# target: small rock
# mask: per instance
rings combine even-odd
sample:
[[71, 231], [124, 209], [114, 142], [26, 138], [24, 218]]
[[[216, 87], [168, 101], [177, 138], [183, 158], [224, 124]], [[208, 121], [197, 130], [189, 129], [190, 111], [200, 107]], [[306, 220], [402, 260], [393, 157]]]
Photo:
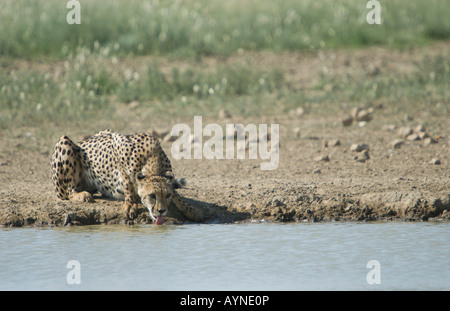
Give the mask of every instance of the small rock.
[[370, 63], [367, 69], [367, 74], [370, 76], [376, 76], [380, 74], [381, 72], [380, 68], [374, 64], [372, 63]]
[[396, 126], [391, 124], [389, 125], [385, 125], [381, 128], [385, 131], [389, 131], [392, 132], [396, 130]]
[[421, 125], [416, 126], [414, 129], [415, 132], [425, 132], [426, 130], [424, 126], [425, 125], [419, 124]]
[[413, 141], [420, 140], [419, 136], [415, 133], [413, 133], [409, 135], [405, 138], [409, 141]]
[[352, 144], [350, 148], [351, 151], [360, 152], [364, 150], [369, 150], [369, 146], [366, 144]]
[[341, 144], [340, 140], [338, 139], [331, 139], [333, 140], [325, 141], [324, 142], [324, 146], [325, 148], [329, 147], [333, 147], [340, 146]]
[[368, 122], [366, 121], [361, 121], [357, 124], [359, 125], [357, 126], [361, 128], [366, 126]]
[[353, 118], [350, 116], [346, 116], [346, 117], [342, 119], [342, 122], [343, 126], [350, 126], [353, 122]]
[[298, 107], [295, 111], [295, 115], [298, 117], [303, 115], [304, 113], [304, 108], [302, 107]]
[[252, 209], [256, 207], [254, 203], [250, 202], [248, 202], [245, 207], [247, 209]]
[[231, 113], [228, 111], [224, 109], [220, 110], [219, 114], [219, 118], [223, 119], [230, 118], [231, 118]]
[[434, 158], [428, 163], [435, 165], [440, 165], [441, 163], [440, 159], [438, 158]]
[[355, 107], [351, 109], [350, 114], [352, 118], [353, 119], [357, 119], [358, 113], [363, 109], [356, 107]]
[[398, 129], [397, 134], [404, 138], [413, 133], [413, 130], [409, 127], [402, 127]]
[[357, 154], [354, 158], [356, 161], [364, 163], [365, 161], [370, 159], [370, 157], [368, 153], [368, 150], [363, 150]]
[[314, 161], [320, 162], [318, 161], [322, 161], [327, 162], [331, 160], [329, 159], [328, 155], [321, 155], [316, 157], [315, 156]]
[[429, 137], [429, 134], [423, 131], [419, 131], [417, 134], [420, 140], [424, 140], [425, 138]]
[[333, 139], [329, 141], [329, 146], [334, 146], [332, 147], [336, 146], [340, 146], [341, 144], [340, 140], [338, 139]]
[[126, 106], [130, 109], [133, 110], [137, 109], [140, 105], [141, 104], [137, 101], [133, 101], [131, 102]]
[[427, 146], [431, 144], [434, 144], [438, 142], [434, 139], [430, 137], [428, 137], [424, 139], [423, 142], [424, 145]]
[[312, 172], [315, 174], [320, 174], [321, 172], [321, 170], [320, 169], [316, 169]]
[[404, 143], [403, 140], [399, 139], [397, 139], [391, 142], [391, 146], [396, 149], [400, 148], [403, 143]]
[[277, 207], [284, 206], [285, 206], [285, 204], [277, 198], [274, 198], [272, 201], [272, 205]]
[[371, 120], [372, 119], [372, 115], [366, 110], [359, 110], [356, 116], [356, 120], [359, 121], [365, 121], [367, 122]]

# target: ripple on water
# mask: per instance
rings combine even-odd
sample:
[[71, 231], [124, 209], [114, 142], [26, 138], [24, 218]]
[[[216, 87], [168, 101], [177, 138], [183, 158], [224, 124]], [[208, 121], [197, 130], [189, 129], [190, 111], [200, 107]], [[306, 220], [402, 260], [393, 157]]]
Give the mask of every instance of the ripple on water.
[[[115, 289], [134, 290], [295, 290], [398, 289], [450, 289], [450, 272], [448, 260], [450, 254], [449, 223], [301, 223], [279, 224], [259, 224], [193, 225], [94, 226], [45, 229], [27, 228], [0, 229], [0, 243], [2, 250], [0, 261], [1, 278], [0, 289], [26, 290], [30, 289], [47, 290], [61, 289], [110, 290]], [[81, 285], [68, 285], [65, 278], [69, 270], [66, 265], [69, 260], [78, 260], [80, 264]], [[369, 285], [366, 280], [367, 273], [371, 270], [366, 267], [368, 260], [376, 260], [380, 263], [381, 285]]]

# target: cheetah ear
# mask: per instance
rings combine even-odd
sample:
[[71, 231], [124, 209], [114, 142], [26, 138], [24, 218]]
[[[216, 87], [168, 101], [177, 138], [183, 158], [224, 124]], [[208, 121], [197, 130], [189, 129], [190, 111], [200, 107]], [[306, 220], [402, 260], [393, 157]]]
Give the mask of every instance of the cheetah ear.
[[175, 179], [172, 183], [173, 188], [175, 189], [179, 189], [185, 187], [187, 184], [188, 183], [186, 178], [179, 178]]
[[143, 179], [146, 177], [142, 172], [139, 172], [136, 177], [137, 177], [138, 180], [142, 180]]

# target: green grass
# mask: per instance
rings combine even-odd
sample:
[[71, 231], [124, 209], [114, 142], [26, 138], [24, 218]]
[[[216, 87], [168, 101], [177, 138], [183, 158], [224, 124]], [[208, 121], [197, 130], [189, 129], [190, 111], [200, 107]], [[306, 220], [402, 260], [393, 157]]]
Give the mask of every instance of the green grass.
[[196, 69], [194, 66], [182, 72], [175, 68], [167, 75], [162, 73], [156, 64], [152, 64], [144, 69], [143, 73], [143, 77], [137, 80], [132, 76], [119, 82], [117, 93], [121, 101], [128, 102], [135, 100], [142, 101], [147, 101], [156, 99], [160, 100], [169, 101], [181, 97], [183, 102], [187, 102], [188, 99], [200, 100], [218, 97], [224, 98], [248, 95], [269, 94], [282, 87], [283, 78], [282, 73], [276, 70], [265, 71], [241, 66], [234, 68], [223, 66], [219, 66], [215, 72], [205, 72], [205, 70]]
[[[216, 115], [224, 106], [235, 115], [252, 116], [275, 115], [286, 113], [302, 104], [311, 113], [335, 114], [348, 109], [350, 105], [372, 102], [394, 107], [394, 111], [414, 113], [424, 110], [439, 114], [448, 114], [450, 93], [448, 86], [450, 79], [450, 55], [440, 55], [426, 58], [416, 64], [416, 71], [406, 76], [396, 73], [375, 75], [368, 73], [363, 77], [358, 76], [334, 77], [323, 76], [315, 86], [305, 89], [296, 89], [286, 80], [285, 73], [278, 68], [247, 65], [218, 65], [213, 68], [195, 62], [180, 69], [175, 66], [169, 70], [155, 61], [148, 62], [144, 58], [136, 69], [128, 65], [129, 58], [118, 61], [115, 56], [106, 56], [103, 49], [93, 53], [86, 49], [60, 65], [65, 69], [49, 71], [38, 67], [24, 70], [13, 70], [7, 75], [0, 75], [0, 98], [1, 112], [0, 121], [2, 127], [26, 125], [38, 126], [47, 122], [74, 122], [78, 120], [94, 121], [100, 118], [118, 118], [117, 105], [124, 105], [137, 100], [142, 113], [151, 116], [171, 116]], [[327, 85], [332, 86], [332, 90], [325, 91]], [[437, 106], [441, 108], [429, 109]]]
[[440, 116], [450, 114], [450, 88], [448, 87], [450, 79], [450, 55], [439, 54], [433, 57], [427, 57], [416, 63], [414, 72], [408, 75], [391, 72], [383, 74], [376, 74], [368, 73], [364, 76], [324, 77], [311, 89], [300, 92], [293, 90], [286, 95], [281, 102], [290, 109], [295, 108], [295, 102], [301, 102], [306, 109], [325, 115], [338, 115], [347, 112], [354, 106], [381, 105], [392, 114], [398, 114], [419, 115], [425, 112], [431, 116]]
[[[1, 123], [4, 128], [13, 123], [17, 125], [36, 125], [50, 120], [54, 122], [69, 122], [81, 119], [87, 120], [91, 118], [95, 119], [99, 116], [112, 116], [115, 112], [116, 104], [126, 104], [136, 100], [142, 103], [142, 107], [158, 114], [173, 115], [186, 114], [186, 108], [192, 113], [207, 113], [208, 109], [217, 112], [222, 105], [243, 98], [255, 98], [269, 96], [283, 88], [284, 80], [283, 74], [277, 69], [268, 69], [254, 68], [249, 65], [226, 66], [220, 65], [213, 69], [203, 66], [199, 66], [196, 62], [181, 71], [175, 67], [167, 74], [156, 61], [145, 61], [137, 68], [133, 69], [127, 65], [130, 59], [119, 60], [115, 57], [108, 56], [104, 48], [94, 52], [83, 48], [78, 55], [69, 57], [67, 61], [54, 65], [60, 68], [50, 71], [38, 67], [24, 70], [12, 70], [6, 75], [0, 75], [0, 85]], [[8, 68], [8, 64], [2, 64]]]
[[162, 1], [136, 0], [79, 0], [81, 7], [81, 25], [67, 25], [66, 16], [69, 11], [64, 0], [5, 0], [0, 2], [0, 55], [19, 57], [54, 57], [63, 59], [70, 53], [76, 54], [82, 46], [93, 50], [96, 46], [107, 47], [115, 54], [151, 54], [184, 56], [205, 55], [228, 55], [240, 49], [249, 50], [296, 50], [373, 45], [406, 46], [450, 38], [450, 2], [439, 0], [401, 0], [381, 1], [382, 25], [369, 25], [366, 21], [367, 10], [365, 0], [285, 0], [281, 1], [265, 0], [185, 0], [181, 1], [169, 0]]
[[[179, 116], [214, 115], [224, 107], [236, 114], [258, 116], [285, 113], [301, 105], [310, 111], [334, 113], [348, 105], [364, 102], [381, 102], [394, 105], [401, 110], [411, 109], [410, 104], [421, 102], [428, 106], [441, 104], [436, 113], [448, 113], [450, 70], [450, 57], [444, 54], [418, 63], [416, 73], [406, 77], [398, 75], [337, 78], [324, 77], [314, 88], [303, 90], [293, 88], [286, 79], [286, 73], [275, 67], [270, 68], [250, 64], [230, 65], [220, 64], [220, 58], [244, 50], [277, 52], [377, 45], [393, 47], [407, 47], [450, 38], [450, 2], [439, 0], [402, 0], [382, 1], [382, 25], [368, 25], [366, 21], [367, 9], [365, 0], [328, 0], [324, 1], [306, 0], [230, 0], [226, 1], [210, 0], [157, 1], [81, 0], [81, 25], [68, 25], [66, 21], [66, 1], [56, 0], [3, 0], [0, 4], [0, 127], [28, 125], [37, 126], [51, 122], [95, 121], [99, 118], [120, 118], [116, 105], [139, 100], [142, 114]], [[33, 66], [25, 69], [15, 68], [14, 61], [25, 62], [29, 58], [62, 68], [58, 71]], [[183, 68], [172, 67], [169, 71], [157, 60], [162, 58], [166, 61], [185, 59]], [[207, 55], [214, 55], [219, 64], [209, 68], [200, 60]], [[137, 69], [132, 66], [134, 56], [152, 54], [151, 60], [140, 61]], [[334, 86], [332, 92], [322, 91], [326, 84]], [[420, 110], [423, 106], [415, 104], [413, 109]]]

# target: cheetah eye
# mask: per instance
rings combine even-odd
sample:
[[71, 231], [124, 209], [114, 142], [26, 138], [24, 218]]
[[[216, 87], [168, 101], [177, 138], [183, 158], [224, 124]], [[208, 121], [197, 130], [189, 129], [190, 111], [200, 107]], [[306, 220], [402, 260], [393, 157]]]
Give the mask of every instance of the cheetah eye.
[[171, 197], [172, 194], [168, 193], [166, 196], [167, 199]]
[[149, 197], [154, 200], [155, 198], [156, 200], [156, 197], [154, 193], [150, 193], [152, 194], [149, 194]]

